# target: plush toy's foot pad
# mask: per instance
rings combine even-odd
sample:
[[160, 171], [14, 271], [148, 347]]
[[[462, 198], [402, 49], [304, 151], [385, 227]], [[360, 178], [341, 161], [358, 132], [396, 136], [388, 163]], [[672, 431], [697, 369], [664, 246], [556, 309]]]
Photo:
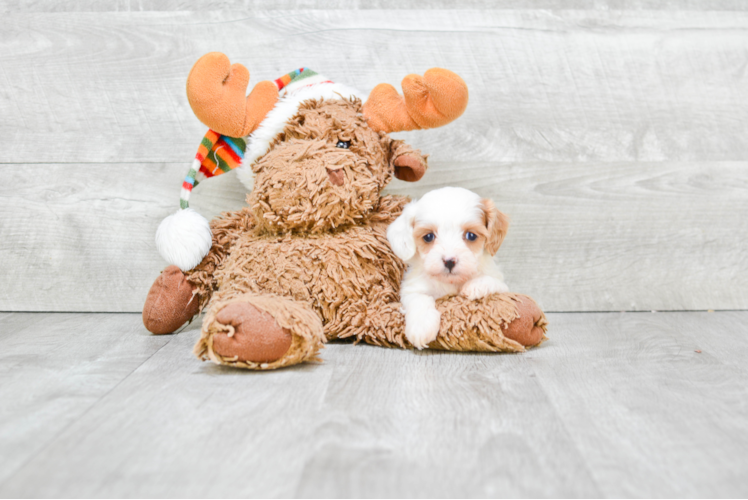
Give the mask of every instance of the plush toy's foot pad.
[[209, 359], [218, 364], [254, 370], [269, 370], [311, 361], [318, 360], [317, 354], [324, 345], [325, 337], [321, 318], [308, 303], [281, 296], [236, 292], [229, 288], [214, 295], [212, 303], [203, 322], [201, 337], [195, 345], [194, 352], [201, 360]]
[[517, 311], [520, 316], [502, 327], [503, 332], [506, 337], [517, 342], [525, 347], [537, 345], [543, 340], [545, 332], [541, 325], [545, 321], [545, 317], [542, 311], [534, 301], [530, 300], [525, 300], [517, 304]]
[[235, 358], [239, 360], [257, 363], [268, 363], [280, 359], [288, 350], [292, 343], [292, 334], [288, 329], [282, 328], [270, 314], [258, 309], [250, 303], [242, 302], [235, 302], [221, 309], [216, 316], [216, 320], [221, 324], [233, 327], [233, 333], [216, 333], [213, 337], [213, 350], [222, 357]]
[[151, 332], [155, 334], [167, 334], [175, 331], [198, 313], [199, 303], [197, 296], [193, 294], [194, 286], [189, 283], [180, 269], [173, 265], [166, 268], [154, 282], [147, 296], [142, 315], [144, 326]]

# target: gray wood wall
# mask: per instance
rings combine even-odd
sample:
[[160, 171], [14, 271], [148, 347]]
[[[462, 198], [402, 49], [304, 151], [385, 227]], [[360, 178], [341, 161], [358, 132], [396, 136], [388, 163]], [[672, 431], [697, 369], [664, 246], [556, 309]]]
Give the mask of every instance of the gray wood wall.
[[[670, 1], [465, 1], [455, 11], [451, 1], [312, 2], [286, 0], [274, 3], [247, 1], [238, 9], [220, 1], [207, 2], [197, 11], [193, 1], [0, 1], [0, 195], [0, 311], [139, 311], [151, 282], [164, 266], [152, 240], [159, 221], [177, 208], [180, 184], [205, 128], [192, 114], [183, 91], [190, 65], [204, 52], [221, 51], [250, 68], [253, 82], [275, 78], [303, 65], [365, 91], [382, 81], [398, 85], [404, 75], [438, 65], [458, 72], [470, 86], [471, 101], [464, 116], [446, 128], [398, 134], [431, 155], [431, 168], [420, 184], [393, 183], [389, 191], [417, 196], [440, 185], [461, 185], [493, 198], [514, 223], [500, 255], [510, 288], [533, 295], [549, 311], [748, 309], [748, 139], [748, 3], [735, 1], [684, 1], [677, 10]], [[242, 206], [245, 192], [231, 173], [195, 189], [192, 206], [208, 217]]]

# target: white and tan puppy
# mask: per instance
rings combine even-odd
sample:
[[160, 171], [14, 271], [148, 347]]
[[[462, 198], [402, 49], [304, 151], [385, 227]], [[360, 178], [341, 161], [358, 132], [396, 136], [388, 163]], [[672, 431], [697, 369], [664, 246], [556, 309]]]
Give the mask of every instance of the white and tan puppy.
[[446, 187], [426, 193], [420, 200], [409, 203], [401, 215], [388, 227], [387, 236], [394, 253], [408, 264], [401, 288], [401, 302], [404, 308], [406, 325], [405, 332], [407, 338], [417, 349], [423, 349], [438, 336], [441, 316], [435, 305], [435, 300], [444, 296], [460, 294], [472, 300], [481, 298], [492, 293], [508, 291], [502, 273], [493, 258], [505, 237], [509, 224], [508, 217], [496, 209], [493, 203], [466, 189], [454, 187]]

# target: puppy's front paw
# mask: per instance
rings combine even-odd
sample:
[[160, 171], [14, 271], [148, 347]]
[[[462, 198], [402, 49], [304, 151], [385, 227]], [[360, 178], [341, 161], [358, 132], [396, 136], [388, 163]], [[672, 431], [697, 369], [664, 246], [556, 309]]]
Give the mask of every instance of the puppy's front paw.
[[410, 316], [406, 318], [405, 336], [413, 346], [420, 350], [428, 347], [429, 343], [435, 340], [439, 332], [440, 324], [440, 313], [435, 309], [423, 310], [417, 317]]
[[507, 285], [502, 281], [489, 276], [483, 276], [469, 281], [464, 285], [460, 291], [460, 295], [464, 296], [471, 300], [476, 300], [493, 293], [504, 293], [509, 291]]

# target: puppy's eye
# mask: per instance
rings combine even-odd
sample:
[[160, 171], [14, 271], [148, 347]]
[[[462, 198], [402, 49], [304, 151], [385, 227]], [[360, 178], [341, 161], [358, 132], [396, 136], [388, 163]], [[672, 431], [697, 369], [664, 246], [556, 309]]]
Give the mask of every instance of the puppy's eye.
[[337, 148], [348, 149], [350, 148], [350, 141], [338, 141], [336, 145]]
[[427, 243], [432, 243], [430, 242], [434, 241], [435, 237], [434, 233], [429, 233], [423, 236], [423, 240]]
[[468, 231], [469, 232], [466, 232], [464, 236], [469, 241], [476, 241], [477, 239], [477, 235], [473, 233]]

